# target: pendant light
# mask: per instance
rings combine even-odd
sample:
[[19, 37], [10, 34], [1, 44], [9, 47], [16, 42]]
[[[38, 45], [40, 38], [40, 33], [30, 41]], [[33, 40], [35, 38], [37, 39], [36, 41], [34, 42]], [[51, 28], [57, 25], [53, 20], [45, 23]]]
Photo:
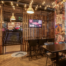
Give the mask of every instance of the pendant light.
[[[11, 17], [10, 20], [10, 21], [15, 20], [16, 20], [15, 16], [14, 15], [15, 6], [11, 6], [13, 7], [13, 11], [11, 12], [13, 12]], [[13, 3], [12, 2], [12, 4], [13, 4]]]
[[29, 7], [27, 10], [27, 13], [31, 14], [35, 13], [34, 12], [33, 8]]
[[27, 13], [32, 14], [34, 13], [34, 11], [32, 7], [32, 4], [33, 0], [30, 4], [28, 10], [27, 8]]
[[10, 20], [16, 20], [16, 19], [13, 12], [11, 17]]

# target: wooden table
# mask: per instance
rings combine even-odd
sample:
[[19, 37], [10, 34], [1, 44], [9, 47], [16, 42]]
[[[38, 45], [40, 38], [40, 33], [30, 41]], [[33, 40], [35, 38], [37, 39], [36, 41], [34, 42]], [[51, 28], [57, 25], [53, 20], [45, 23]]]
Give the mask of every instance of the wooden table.
[[60, 61], [59, 60], [59, 52], [65, 51], [66, 49], [66, 44], [50, 44], [52, 45], [49, 44], [47, 45], [43, 45], [42, 47], [46, 50], [52, 53], [56, 53], [56, 62]]

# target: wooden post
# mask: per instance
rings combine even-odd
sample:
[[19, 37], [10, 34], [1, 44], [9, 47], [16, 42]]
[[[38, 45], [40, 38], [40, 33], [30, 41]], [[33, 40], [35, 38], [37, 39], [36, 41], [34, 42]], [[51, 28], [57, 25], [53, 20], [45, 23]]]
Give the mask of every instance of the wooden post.
[[0, 54], [2, 54], [2, 20], [3, 22], [2, 17], [2, 7], [0, 7]]

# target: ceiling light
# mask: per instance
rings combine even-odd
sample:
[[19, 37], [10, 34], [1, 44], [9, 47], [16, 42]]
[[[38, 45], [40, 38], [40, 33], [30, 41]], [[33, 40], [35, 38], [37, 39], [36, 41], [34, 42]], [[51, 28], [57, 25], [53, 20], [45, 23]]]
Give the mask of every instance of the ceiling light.
[[24, 7], [28, 6], [26, 5], [25, 3]]
[[56, 6], [59, 7], [58, 3]]
[[43, 6], [45, 4], [45, 0], [42, 4]]
[[1, 22], [4, 23], [4, 22], [5, 21]]
[[48, 7], [43, 8], [46, 10], [47, 8]]
[[4, 1], [2, 1], [0, 2], [4, 3]]
[[13, 6], [13, 2], [11, 2], [12, 7]]
[[14, 25], [14, 22], [10, 23], [13, 25]]
[[31, 3], [30, 4], [34, 3], [33, 2], [33, 0], [31, 0]]
[[33, 8], [29, 7], [27, 10], [27, 13], [31, 14], [35, 13], [34, 12]]
[[63, 1], [60, 3], [63, 4]]
[[14, 10], [15, 10], [15, 6], [12, 6]]
[[56, 3], [54, 2], [51, 4], [54, 5]]
[[39, 7], [41, 8], [41, 4]]
[[15, 5], [18, 6], [18, 4]]
[[34, 13], [34, 11], [32, 7], [33, 0], [32, 1], [30, 4], [28, 10], [27, 8], [27, 13], [32, 14]]
[[38, 8], [38, 5], [35, 7]]
[[51, 5], [47, 6], [50, 7], [50, 6]]
[[34, 9], [37, 10], [37, 8]]
[[16, 19], [13, 12], [11, 17], [10, 20], [16, 20]]

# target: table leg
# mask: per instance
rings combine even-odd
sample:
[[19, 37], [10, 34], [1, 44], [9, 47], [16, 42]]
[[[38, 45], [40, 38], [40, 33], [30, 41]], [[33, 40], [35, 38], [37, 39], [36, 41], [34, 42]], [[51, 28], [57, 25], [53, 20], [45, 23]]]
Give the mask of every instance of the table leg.
[[59, 62], [59, 54], [60, 53], [56, 52], [56, 62]]

